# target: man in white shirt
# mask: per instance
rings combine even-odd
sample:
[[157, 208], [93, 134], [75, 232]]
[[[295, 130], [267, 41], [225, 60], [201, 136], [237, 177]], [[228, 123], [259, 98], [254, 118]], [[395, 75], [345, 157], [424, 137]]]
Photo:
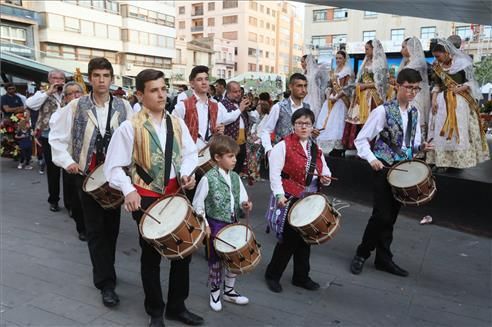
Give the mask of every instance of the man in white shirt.
[[309, 109], [309, 105], [302, 101], [307, 94], [307, 79], [303, 74], [295, 73], [289, 78], [289, 89], [291, 93], [290, 97], [281, 101], [273, 106], [270, 111], [268, 118], [264, 125], [261, 135], [261, 141], [267, 155], [273, 147], [271, 137], [271, 133], [275, 134], [275, 143], [277, 143], [285, 136], [293, 132], [291, 121], [292, 114], [297, 110], [304, 107]]
[[[368, 161], [374, 171], [374, 190], [373, 211], [365, 230], [361, 244], [357, 248], [356, 254], [352, 260], [350, 268], [353, 274], [361, 274], [364, 264], [373, 250], [376, 250], [375, 265], [376, 269], [404, 277], [408, 276], [408, 272], [397, 265], [393, 261], [390, 248], [393, 238], [393, 230], [401, 205], [393, 196], [391, 188], [387, 180], [388, 168], [402, 160], [412, 159], [414, 153], [420, 150], [427, 151], [433, 149], [433, 145], [425, 142], [421, 144], [421, 136], [418, 110], [409, 104], [420, 90], [419, 84], [422, 79], [418, 71], [406, 68], [399, 72], [397, 79], [397, 99], [379, 106], [371, 112], [365, 124], [354, 142], [360, 157]], [[377, 136], [378, 137], [372, 151], [369, 142]]]
[[101, 291], [103, 304], [108, 307], [116, 306], [119, 302], [119, 298], [115, 291], [116, 282], [115, 261], [116, 242], [119, 233], [120, 215], [120, 206], [115, 209], [105, 209], [89, 194], [83, 191], [84, 175], [88, 174], [104, 162], [107, 148], [113, 132], [121, 123], [132, 116], [132, 108], [126, 100], [111, 96], [109, 88], [114, 76], [112, 65], [106, 58], [98, 57], [90, 60], [88, 66], [88, 73], [92, 88], [92, 92], [72, 101], [50, 120], [50, 132], [49, 137], [54, 163], [71, 174], [76, 174], [76, 186], [83, 210], [87, 241], [93, 269], [93, 280], [95, 287]]

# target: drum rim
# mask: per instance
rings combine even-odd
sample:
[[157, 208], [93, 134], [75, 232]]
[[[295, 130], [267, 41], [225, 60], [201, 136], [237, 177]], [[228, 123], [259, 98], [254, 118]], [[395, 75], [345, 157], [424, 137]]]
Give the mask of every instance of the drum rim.
[[[430, 167], [425, 161], [418, 159], [414, 159], [410, 160], [406, 160], [398, 162], [398, 163], [391, 167], [386, 176], [386, 179], [389, 185], [396, 188], [400, 189], [404, 189], [416, 186], [424, 182], [433, 176], [432, 171]], [[402, 164], [409, 162], [417, 162], [422, 164], [427, 168], [428, 174], [421, 180], [415, 183], [414, 185], [402, 187], [393, 185], [390, 181], [390, 177], [391, 173], [396, 170], [393, 168], [396, 168]]]
[[[247, 225], [243, 223], [231, 223], [233, 224], [229, 224], [223, 227], [217, 232], [216, 236], [217, 236], [221, 233], [220, 232], [228, 228], [230, 228], [234, 226], [244, 226], [249, 229], [249, 231], [251, 234], [251, 236], [250, 236], [252, 240], [256, 241], [255, 235], [252, 228]], [[229, 253], [236, 252], [241, 250], [246, 246], [248, 245], [249, 241], [249, 239], [244, 245], [239, 248], [233, 249], [233, 251], [226, 252], [220, 251], [218, 252], [225, 253]], [[216, 241], [221, 242], [214, 237], [213, 243], [214, 247], [215, 250], [218, 251], [216, 248], [215, 243]]]
[[[177, 196], [180, 197], [184, 198], [187, 202], [188, 206], [188, 214], [191, 207], [192, 208], [190, 203], [187, 197], [182, 194], [170, 194], [158, 199], [151, 204], [146, 210], [148, 212], [160, 202], [168, 198]], [[140, 235], [145, 239], [150, 240], [155, 240], [159, 238], [149, 238], [144, 236], [143, 229], [143, 223], [145, 219], [145, 217], [149, 217], [144, 213], [143, 213], [140, 220], [139, 225], [138, 223]], [[167, 235], [176, 231], [176, 230], [181, 224], [178, 225], [178, 226], [169, 233], [165, 235]]]
[[[104, 163], [100, 163], [102, 164], [97, 165], [91, 172], [86, 175], [84, 181], [82, 185], [82, 190], [87, 193], [93, 192], [95, 190], [88, 191], [86, 186], [89, 180], [90, 180], [89, 176], [90, 178], [94, 172], [102, 166], [104, 165]], [[104, 185], [109, 182], [107, 180], [105, 183], [101, 184], [98, 188], [104, 186]]]
[[308, 195], [308, 196], [298, 199], [291, 207], [288, 213], [287, 218], [288, 222], [292, 227], [299, 228], [306, 225], [299, 226], [291, 224], [291, 214], [293, 210], [296, 206], [299, 203], [304, 199], [310, 196], [317, 195], [319, 195], [325, 198], [326, 202], [325, 204], [327, 204], [331, 207], [332, 207], [327, 196], [324, 194], [320, 192], [317, 192], [313, 193]]

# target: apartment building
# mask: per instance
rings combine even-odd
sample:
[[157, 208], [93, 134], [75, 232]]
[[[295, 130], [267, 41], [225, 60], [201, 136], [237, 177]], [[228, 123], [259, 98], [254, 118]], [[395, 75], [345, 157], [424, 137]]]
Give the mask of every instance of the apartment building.
[[[242, 74], [248, 72], [275, 73], [286, 73], [292, 69], [293, 62], [291, 58], [294, 52], [290, 47], [294, 43], [301, 47], [302, 34], [298, 34], [295, 40], [295, 33], [291, 33], [291, 16], [296, 11], [289, 8], [293, 6], [285, 2], [273, 1], [251, 1], [223, 0], [221, 1], [203, 1], [199, 2], [185, 1], [176, 1], [177, 35], [183, 37], [187, 40], [199, 39], [207, 37], [223, 39], [229, 41], [234, 50], [234, 66], [233, 75]], [[296, 16], [295, 20], [300, 32], [301, 18]], [[229, 68], [226, 68], [226, 74], [225, 78], [229, 78]], [[279, 22], [282, 22], [282, 33], [280, 33]], [[278, 54], [282, 54], [281, 59], [277, 60]]]
[[134, 78], [142, 69], [151, 68], [162, 70], [167, 76], [171, 76], [172, 61], [175, 56], [175, 32], [174, 1], [161, 1], [157, 2], [139, 1], [91, 0], [23, 1], [17, 3], [27, 9], [35, 12], [40, 16], [39, 33], [39, 46], [41, 53], [38, 60], [47, 65], [70, 71], [80, 68], [83, 73], [87, 73], [87, 65], [90, 58], [102, 56], [110, 60], [113, 64], [115, 72], [115, 84], [128, 87], [134, 86]]
[[429, 39], [437, 37], [447, 37], [452, 34], [459, 34], [464, 41], [461, 48], [474, 56], [475, 60], [479, 60], [484, 56], [492, 54], [491, 31], [491, 26], [480, 26], [461, 23], [395, 15], [315, 5], [305, 5], [305, 31], [304, 35], [306, 46], [321, 54], [345, 47], [350, 54], [362, 54], [364, 50], [364, 43], [368, 40], [375, 38], [381, 40], [386, 53], [398, 53], [401, 48], [401, 44], [404, 39], [411, 36], [419, 37], [425, 50], [429, 49]]

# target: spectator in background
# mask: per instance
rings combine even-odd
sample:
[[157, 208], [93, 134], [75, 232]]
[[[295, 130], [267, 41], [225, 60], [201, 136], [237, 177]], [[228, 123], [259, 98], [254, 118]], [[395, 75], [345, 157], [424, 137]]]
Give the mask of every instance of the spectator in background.
[[214, 99], [218, 102], [222, 101], [223, 97], [224, 98], [226, 90], [226, 83], [225, 79], [217, 79], [215, 83], [216, 95], [215, 93]]
[[216, 91], [216, 87], [215, 89], [214, 85], [210, 84], [209, 87], [208, 96], [215, 99]]
[[21, 113], [25, 113], [25, 107], [24, 103], [21, 98], [16, 92], [16, 86], [12, 83], [7, 83], [3, 86], [6, 90], [8, 92], [1, 97], [1, 104], [2, 108], [1, 108], [5, 118], [10, 118], [14, 114]]
[[178, 86], [178, 92], [171, 103], [171, 108], [169, 112], [172, 113], [172, 112], [175, 108], [178, 102], [180, 102], [186, 99], [189, 96], [187, 95], [188, 87], [185, 85], [182, 85]]
[[124, 90], [123, 91], [122, 87], [118, 87], [118, 89], [117, 90], [113, 92], [113, 95], [121, 99], [123, 99], [124, 98], [126, 94]]
[[32, 134], [28, 119], [24, 119], [19, 122], [17, 128], [16, 135], [15, 133], [15, 138], [17, 142], [20, 149], [20, 160], [17, 168], [20, 169], [32, 170], [34, 168], [30, 165], [32, 154]]

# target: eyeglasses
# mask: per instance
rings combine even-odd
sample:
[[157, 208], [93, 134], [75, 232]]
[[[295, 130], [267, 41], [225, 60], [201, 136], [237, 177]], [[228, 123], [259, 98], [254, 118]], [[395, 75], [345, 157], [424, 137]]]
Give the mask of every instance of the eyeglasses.
[[296, 122], [293, 124], [297, 127], [304, 127], [309, 128], [313, 126], [312, 123], [311, 123]]
[[405, 88], [407, 92], [415, 93], [416, 94], [420, 92], [421, 90], [421, 88], [419, 87], [414, 87], [407, 85], [399, 85], [404, 88]]

